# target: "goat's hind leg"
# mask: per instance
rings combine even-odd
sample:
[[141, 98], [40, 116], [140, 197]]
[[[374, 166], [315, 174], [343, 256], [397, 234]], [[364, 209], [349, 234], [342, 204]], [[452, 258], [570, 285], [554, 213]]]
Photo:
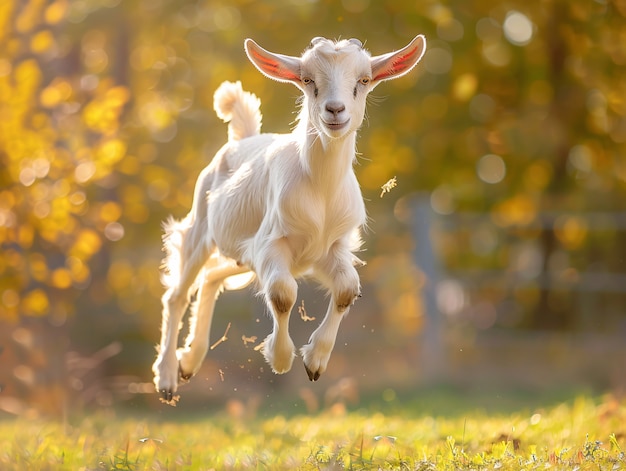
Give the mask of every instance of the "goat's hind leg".
[[216, 300], [219, 295], [220, 287], [220, 283], [206, 278], [203, 273], [196, 301], [190, 312], [189, 331], [184, 347], [177, 349], [176, 355], [178, 360], [180, 379], [187, 381], [198, 372], [205, 356], [208, 350], [208, 339]]
[[[198, 294], [198, 300], [191, 313], [189, 333], [184, 348], [177, 349], [177, 357], [179, 361], [180, 375], [181, 379], [187, 381], [198, 372], [209, 348], [210, 330], [216, 301], [223, 287], [223, 283], [226, 278], [249, 271], [248, 267], [237, 265], [234, 261], [222, 258], [216, 254], [205, 267], [201, 278], [201, 282]], [[216, 266], [210, 262], [217, 260], [222, 263]]]
[[179, 369], [176, 351], [182, 317], [189, 303], [190, 293], [199, 272], [207, 259], [207, 250], [203, 243], [199, 243], [191, 237], [194, 227], [187, 219], [181, 222], [170, 224], [166, 229], [165, 245], [167, 253], [165, 261], [167, 274], [166, 281], [168, 287], [162, 298], [163, 307], [162, 316], [162, 334], [157, 357], [153, 365], [154, 380], [155, 388], [161, 395], [164, 401], [171, 404], [178, 387]]

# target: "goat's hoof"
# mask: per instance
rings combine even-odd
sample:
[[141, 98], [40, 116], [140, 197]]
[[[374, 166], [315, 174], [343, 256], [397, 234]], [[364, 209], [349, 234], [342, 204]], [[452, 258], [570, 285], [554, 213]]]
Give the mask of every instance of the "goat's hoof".
[[179, 381], [178, 382], [179, 384], [184, 383], [188, 383], [190, 379], [194, 376], [194, 372], [189, 372], [189, 373], [184, 371], [181, 364], [181, 360], [179, 360], [178, 369], [178, 377]]
[[160, 397], [161, 395], [160, 400], [161, 402], [169, 405], [175, 407], [179, 401], [180, 397], [179, 395], [174, 395], [174, 391], [170, 389], [162, 389], [159, 391]]
[[290, 337], [286, 336], [277, 340], [277, 336], [272, 333], [265, 339], [261, 352], [275, 374], [283, 374], [287, 372], [291, 369], [295, 355], [295, 347]]
[[159, 355], [153, 365], [154, 379], [154, 383], [156, 391], [159, 394], [161, 402], [163, 402], [174, 406], [177, 399], [175, 394], [178, 386], [179, 374], [178, 368], [175, 356], [170, 355], [166, 356]]
[[321, 374], [319, 371], [314, 371], [316, 372], [311, 371], [306, 364], [304, 366], [310, 381], [312, 381], [313, 382], [318, 380]]
[[300, 350], [308, 376], [311, 381], [317, 381], [321, 375], [326, 371], [333, 345], [333, 343], [317, 341], [314, 338], [312, 342], [304, 346]]

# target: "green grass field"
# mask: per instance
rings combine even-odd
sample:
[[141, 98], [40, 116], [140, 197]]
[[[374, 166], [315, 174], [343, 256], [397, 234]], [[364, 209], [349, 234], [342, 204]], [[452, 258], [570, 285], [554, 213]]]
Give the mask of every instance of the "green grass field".
[[626, 406], [612, 395], [596, 400], [585, 396], [546, 407], [507, 407], [507, 412], [495, 412], [485, 408], [459, 410], [453, 403], [446, 414], [444, 399], [432, 414], [412, 401], [396, 401], [395, 406], [348, 410], [339, 406], [314, 415], [294, 413], [249, 419], [236, 419], [224, 413], [179, 418], [175, 412], [144, 417], [122, 418], [113, 414], [99, 414], [73, 421], [69, 424], [15, 420], [0, 421], [0, 470], [115, 470], [331, 469], [468, 470], [535, 470], [552, 469], [575, 470], [626, 470]]

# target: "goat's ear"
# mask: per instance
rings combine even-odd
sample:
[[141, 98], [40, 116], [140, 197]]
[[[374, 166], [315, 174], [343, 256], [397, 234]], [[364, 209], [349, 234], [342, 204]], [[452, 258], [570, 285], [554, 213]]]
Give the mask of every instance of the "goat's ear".
[[251, 39], [246, 39], [244, 44], [246, 53], [250, 61], [255, 65], [257, 69], [270, 78], [283, 82], [290, 82], [300, 86], [301, 82], [300, 71], [300, 58], [270, 52], [264, 49]]
[[422, 35], [418, 35], [406, 46], [398, 51], [376, 56], [370, 59], [372, 71], [372, 78], [374, 85], [382, 81], [399, 77], [411, 71], [420, 60], [426, 49], [426, 38]]

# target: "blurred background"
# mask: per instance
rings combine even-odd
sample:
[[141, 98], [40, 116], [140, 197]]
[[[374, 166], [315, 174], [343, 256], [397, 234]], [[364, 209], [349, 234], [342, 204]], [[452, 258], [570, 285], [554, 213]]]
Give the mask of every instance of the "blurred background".
[[[558, 388], [622, 389], [626, 365], [626, 0], [461, 1], [287, 0], [3, 0], [0, 9], [0, 416], [51, 416], [113, 406], [159, 408], [150, 371], [160, 333], [161, 222], [170, 214], [182, 218], [189, 209], [196, 176], [226, 140], [226, 127], [212, 112], [212, 93], [223, 80], [237, 80], [261, 98], [265, 132], [288, 132], [295, 118], [297, 88], [265, 79], [245, 58], [242, 41], [249, 36], [271, 51], [299, 56], [312, 37], [360, 38], [374, 55], [401, 48], [417, 34], [426, 34], [429, 48], [415, 72], [375, 89], [358, 142], [357, 173], [371, 220], [362, 257], [369, 264], [361, 270], [363, 295], [343, 323], [328, 371], [318, 383], [309, 383], [299, 359], [287, 375], [273, 376], [256, 347], [270, 331], [271, 322], [252, 290], [225, 293], [219, 300], [211, 338], [213, 346], [199, 375], [181, 390], [183, 407], [231, 408], [242, 413], [299, 403], [311, 411], [334, 404], [354, 404], [371, 395], [390, 401], [437, 383], [477, 389], [491, 387], [536, 391]], [[303, 282], [291, 322], [296, 345], [305, 343], [325, 311], [326, 301], [315, 287]], [[384, 193], [381, 188], [394, 176], [398, 185]]]

